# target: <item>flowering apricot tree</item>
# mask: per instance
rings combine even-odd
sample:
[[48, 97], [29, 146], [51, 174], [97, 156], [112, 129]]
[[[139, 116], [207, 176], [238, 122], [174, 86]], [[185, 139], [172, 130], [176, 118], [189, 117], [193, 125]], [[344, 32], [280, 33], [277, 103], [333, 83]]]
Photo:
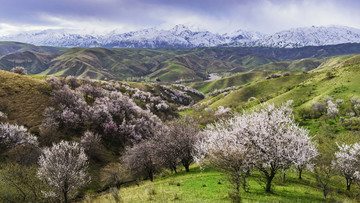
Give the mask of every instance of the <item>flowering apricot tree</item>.
[[311, 139], [308, 135], [308, 131], [296, 125], [292, 116], [292, 111], [287, 105], [283, 105], [277, 108], [272, 104], [265, 104], [261, 105], [261, 109], [248, 112], [241, 115], [237, 115], [227, 120], [223, 120], [207, 126], [203, 132], [203, 137], [196, 145], [197, 154], [195, 159], [201, 164], [208, 164], [219, 168], [227, 172], [244, 175], [248, 171], [256, 169], [263, 175], [265, 183], [265, 191], [270, 193], [272, 181], [278, 170], [287, 167], [292, 164], [305, 162], [308, 158], [303, 154], [298, 152], [308, 146], [312, 146]]

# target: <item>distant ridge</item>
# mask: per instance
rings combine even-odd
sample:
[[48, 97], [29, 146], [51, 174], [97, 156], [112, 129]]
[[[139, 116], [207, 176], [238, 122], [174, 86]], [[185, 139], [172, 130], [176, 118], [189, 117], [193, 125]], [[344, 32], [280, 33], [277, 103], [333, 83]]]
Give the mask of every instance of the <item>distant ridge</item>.
[[[170, 82], [181, 81], [186, 82], [207, 80], [210, 73], [227, 73], [231, 74], [243, 72], [248, 72], [260, 70], [275, 70], [308, 71], [317, 67], [321, 62], [319, 58], [349, 54], [360, 54], [360, 43], [347, 44], [320, 46], [310, 46], [290, 49], [286, 48], [244, 47], [213, 47], [182, 49], [117, 49], [95, 48], [71, 48], [61, 53], [40, 53], [36, 51], [20, 51], [31, 47], [36, 50], [42, 48], [25, 44], [17, 44], [16, 48], [13, 53], [0, 56], [0, 69], [5, 70], [9, 70], [16, 66], [22, 66], [27, 70], [28, 74], [33, 74], [66, 76], [71, 75], [79, 77], [89, 77], [93, 79], [113, 80], [133, 80], [144, 79], [153, 81], [158, 78], [163, 82]], [[10, 52], [8, 42], [0, 42], [0, 52]], [[294, 60], [308, 58], [294, 63], [284, 62], [284, 60]]]
[[286, 48], [296, 48], [308, 46], [319, 46], [340, 44], [347, 43], [360, 43], [360, 29], [342, 26], [317, 26], [289, 29], [270, 35], [254, 32], [240, 30], [230, 33], [218, 34], [207, 31], [194, 31], [183, 25], [177, 25], [173, 28], [168, 30], [152, 28], [126, 33], [121, 33], [114, 31], [104, 35], [76, 34], [68, 32], [64, 30], [46, 30], [39, 32], [16, 34], [18, 35], [1, 36], [0, 41], [14, 41], [44, 46], [69, 47], [82, 47], [86, 48], [91, 47], [116, 48], [166, 48], [170, 47], [181, 48], [208, 47], [226, 46], [227, 47], [263, 47]]

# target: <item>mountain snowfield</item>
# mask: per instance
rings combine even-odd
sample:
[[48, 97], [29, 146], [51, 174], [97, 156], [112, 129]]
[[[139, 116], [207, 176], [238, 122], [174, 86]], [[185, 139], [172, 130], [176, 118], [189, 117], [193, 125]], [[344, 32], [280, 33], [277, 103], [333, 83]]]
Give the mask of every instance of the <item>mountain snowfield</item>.
[[315, 46], [330, 45], [348, 43], [360, 43], [360, 29], [342, 26], [328, 26], [297, 28], [283, 31], [268, 35], [257, 32], [238, 30], [232, 33], [218, 34], [207, 31], [193, 31], [189, 28], [183, 25], [176, 25], [173, 29], [167, 30], [153, 28], [125, 33], [120, 33], [113, 31], [104, 35], [76, 34], [68, 32], [64, 30], [45, 30], [40, 32], [24, 33], [7, 36], [0, 36], [0, 41], [14, 41], [45, 46], [70, 47], [94, 47], [117, 48], [153, 48], [176, 47], [182, 48], [228, 46], [229, 47], [266, 47], [289, 48], [295, 48], [307, 46]]

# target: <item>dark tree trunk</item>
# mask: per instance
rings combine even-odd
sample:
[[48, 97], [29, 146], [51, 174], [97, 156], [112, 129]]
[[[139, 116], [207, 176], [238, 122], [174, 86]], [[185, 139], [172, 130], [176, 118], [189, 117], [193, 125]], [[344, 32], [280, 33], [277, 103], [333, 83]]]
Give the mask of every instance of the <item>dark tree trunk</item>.
[[187, 172], [191, 171], [189, 169], [189, 167], [193, 160], [193, 157], [189, 154], [191, 154], [190, 151], [187, 153], [189, 155], [184, 156], [181, 161], [186, 170], [186, 172]]
[[236, 182], [236, 191], [238, 195], [240, 192], [240, 186], [239, 182]]
[[68, 184], [66, 180], [64, 183], [64, 186], [63, 192], [64, 202], [67, 203], [68, 203]]
[[245, 192], [249, 192], [249, 186], [248, 186], [246, 178], [247, 178], [247, 174], [245, 174], [241, 177], [242, 179], [242, 185], [243, 189]]
[[185, 165], [184, 168], [185, 166], [186, 172], [190, 172], [189, 167], [189, 165]]
[[300, 167], [298, 167], [299, 175], [299, 179], [302, 179], [302, 170], [304, 170]]
[[148, 177], [149, 177], [151, 182], [153, 182], [154, 177], [154, 173], [153, 170], [149, 170], [148, 173]]
[[326, 187], [324, 187], [323, 190], [323, 195], [325, 200], [326, 200], [327, 194], [328, 192]]
[[191, 163], [191, 161], [186, 159], [181, 161], [183, 162], [182, 163], [186, 170], [186, 172], [189, 172], [190, 170], [189, 171], [189, 167]]
[[68, 198], [67, 191], [64, 191], [63, 194], [64, 198], [64, 202], [67, 203], [68, 203]]
[[274, 177], [275, 177], [276, 171], [275, 169], [271, 169], [270, 175], [268, 174], [266, 175], [266, 179], [267, 179], [265, 191], [268, 193], [272, 192], [271, 191], [271, 184]]
[[284, 184], [286, 181], [286, 169], [283, 170], [283, 175], [282, 180]]
[[350, 191], [350, 187], [352, 182], [352, 180], [348, 178], [346, 178], [346, 182], [347, 190]]

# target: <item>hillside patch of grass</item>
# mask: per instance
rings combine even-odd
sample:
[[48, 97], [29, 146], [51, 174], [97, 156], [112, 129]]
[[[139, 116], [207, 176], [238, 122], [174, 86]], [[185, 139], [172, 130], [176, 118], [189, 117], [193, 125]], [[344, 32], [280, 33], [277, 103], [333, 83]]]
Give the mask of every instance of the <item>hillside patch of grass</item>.
[[50, 96], [51, 89], [45, 82], [32, 78], [29, 76], [24, 76], [4, 71], [0, 71], [0, 111], [1, 111], [7, 114], [9, 122], [14, 123], [28, 127], [33, 132], [38, 130], [37, 128], [41, 123], [43, 115], [45, 109], [48, 105]]
[[[118, 194], [124, 202], [190, 202], [231, 202], [228, 193], [231, 188], [222, 173], [212, 169], [206, 168], [202, 170], [197, 166], [193, 166], [190, 172], [181, 171], [177, 174], [172, 174], [165, 177], [157, 177], [154, 182], [146, 181], [142, 182], [139, 186], [135, 185], [125, 186], [118, 191]], [[259, 183], [259, 174], [255, 173], [249, 180], [250, 188], [250, 192], [241, 191], [242, 202], [325, 202], [323, 198], [322, 192], [311, 172], [304, 172], [303, 179], [299, 180], [296, 172], [287, 171], [287, 179], [285, 183], [282, 182], [279, 172], [274, 180], [273, 193], [265, 193], [264, 189]], [[350, 203], [352, 198], [348, 197], [345, 192], [345, 184], [341, 177], [335, 177], [331, 183], [333, 190], [328, 199], [331, 201], [343, 201], [347, 199]], [[115, 202], [111, 194], [105, 194], [98, 197], [94, 197], [94, 202]], [[352, 189], [354, 193], [359, 191], [355, 186]]]
[[223, 89], [228, 87], [245, 85], [253, 82], [257, 82], [263, 80], [265, 80], [265, 77], [272, 74], [272, 72], [270, 71], [261, 71], [257, 72], [253, 72], [243, 73], [238, 74], [228, 77], [222, 78], [218, 80], [210, 81], [199, 82], [191, 83], [189, 86], [194, 88], [201, 92], [206, 94], [215, 90]]
[[259, 101], [266, 101], [277, 96], [282, 93], [288, 91], [297, 85], [303, 82], [312, 76], [310, 74], [299, 74], [290, 76], [277, 78], [258, 82], [235, 91], [234, 91], [223, 98], [213, 103], [210, 107], [226, 106], [235, 107], [245, 105], [248, 101], [250, 97], [255, 97]]

